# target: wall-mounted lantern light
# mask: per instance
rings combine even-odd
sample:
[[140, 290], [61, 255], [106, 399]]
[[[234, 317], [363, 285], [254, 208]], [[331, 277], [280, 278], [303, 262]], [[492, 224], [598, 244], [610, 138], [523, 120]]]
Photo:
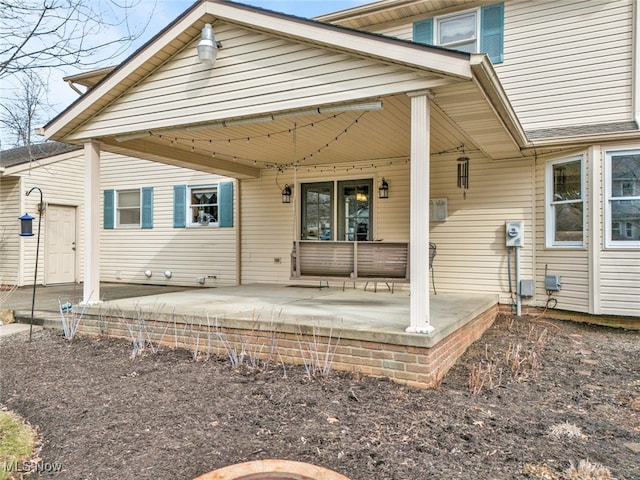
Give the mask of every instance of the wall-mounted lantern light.
[[214, 32], [211, 24], [205, 24], [201, 33], [201, 38], [197, 46], [198, 57], [200, 62], [213, 65], [217, 57], [218, 50], [222, 45], [215, 40]]
[[32, 223], [34, 217], [26, 213], [23, 216], [19, 217], [21, 224], [21, 231], [20, 236], [34, 236], [33, 230]]
[[282, 191], [282, 203], [291, 203], [291, 199], [292, 191], [291, 187], [287, 184], [286, 183]]
[[388, 183], [383, 176], [379, 189], [379, 198], [382, 199], [387, 199], [389, 194], [389, 187]]

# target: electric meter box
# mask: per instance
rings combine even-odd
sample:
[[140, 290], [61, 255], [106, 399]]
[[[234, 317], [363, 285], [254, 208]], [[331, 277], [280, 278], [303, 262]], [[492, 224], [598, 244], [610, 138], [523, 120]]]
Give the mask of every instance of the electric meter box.
[[524, 221], [508, 221], [505, 223], [506, 231], [506, 247], [523, 247]]

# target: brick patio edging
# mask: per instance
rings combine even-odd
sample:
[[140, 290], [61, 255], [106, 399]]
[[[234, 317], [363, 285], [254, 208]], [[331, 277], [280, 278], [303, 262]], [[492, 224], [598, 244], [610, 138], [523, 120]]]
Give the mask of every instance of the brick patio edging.
[[307, 325], [297, 327], [297, 331], [292, 331], [291, 325], [262, 322], [255, 322], [250, 326], [240, 327], [232, 322], [233, 326], [215, 325], [202, 318], [176, 319], [172, 321], [147, 318], [139, 312], [136, 319], [105, 315], [87, 315], [82, 318], [79, 329], [84, 334], [101, 335], [132, 340], [132, 337], [158, 345], [200, 352], [200, 356], [208, 354], [226, 356], [230, 348], [237, 353], [243, 351], [253, 359], [268, 360], [276, 364], [308, 364], [314, 360], [322, 364], [327, 357], [331, 359], [330, 369], [349, 371], [377, 377], [387, 377], [396, 382], [419, 388], [430, 388], [438, 385], [446, 373], [473, 342], [479, 339], [495, 320], [499, 308], [497, 304], [478, 315], [433, 345], [429, 346], [417, 346], [414, 338], [409, 339], [411, 344], [386, 343], [382, 341], [361, 340], [362, 332], [358, 332], [357, 338], [349, 338], [349, 332], [314, 328]]

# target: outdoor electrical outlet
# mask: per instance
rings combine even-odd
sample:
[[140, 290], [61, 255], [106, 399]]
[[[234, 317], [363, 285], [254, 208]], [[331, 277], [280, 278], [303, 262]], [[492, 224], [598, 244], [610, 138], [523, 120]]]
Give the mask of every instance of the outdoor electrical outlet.
[[207, 278], [210, 279], [217, 279], [217, 276], [215, 275], [208, 275]]
[[275, 257], [274, 260], [274, 264], [281, 264], [281, 258], [279, 257]]

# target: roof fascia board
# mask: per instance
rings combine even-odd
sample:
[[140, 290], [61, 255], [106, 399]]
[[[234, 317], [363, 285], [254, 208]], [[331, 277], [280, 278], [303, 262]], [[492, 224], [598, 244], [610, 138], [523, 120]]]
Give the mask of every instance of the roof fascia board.
[[330, 48], [358, 55], [363, 55], [390, 63], [398, 64], [462, 79], [470, 79], [472, 75], [467, 54], [440, 49], [436, 47], [417, 44], [403, 40], [305, 19], [292, 17], [272, 12], [266, 12], [244, 5], [232, 4], [225, 2], [211, 1], [206, 3], [207, 12], [219, 19], [239, 25], [304, 41], [309, 41]]
[[531, 146], [530, 142], [499, 80], [496, 72], [487, 54], [471, 54], [471, 68], [474, 75], [474, 79], [479, 86], [486, 97], [488, 103], [494, 110], [508, 132], [516, 144], [522, 149]]
[[640, 141], [640, 131], [628, 131], [624, 132], [615, 132], [580, 136], [554, 137], [545, 138], [531, 140], [531, 144], [536, 147], [559, 146], [587, 146], [592, 144], [622, 141], [624, 142], [629, 141]]

